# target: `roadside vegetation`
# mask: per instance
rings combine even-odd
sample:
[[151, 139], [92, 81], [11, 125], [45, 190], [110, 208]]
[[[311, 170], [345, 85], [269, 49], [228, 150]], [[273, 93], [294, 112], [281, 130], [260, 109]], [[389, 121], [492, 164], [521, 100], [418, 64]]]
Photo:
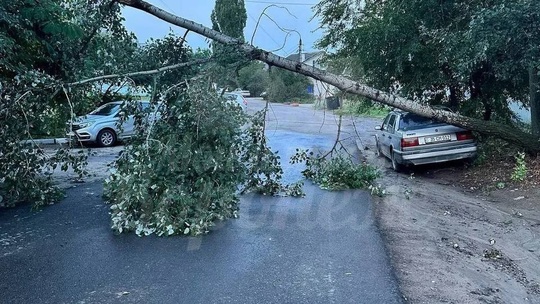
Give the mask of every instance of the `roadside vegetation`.
[[260, 62], [254, 61], [239, 70], [238, 83], [240, 87], [249, 91], [252, 97], [264, 97], [265, 100], [278, 103], [289, 103], [293, 102], [302, 103], [312, 103], [315, 99], [307, 92], [307, 87], [311, 83], [308, 77], [275, 67], [271, 68]]
[[343, 98], [340, 108], [335, 111], [336, 114], [341, 115], [348, 115], [368, 117], [379, 118], [384, 118], [388, 114], [389, 108], [384, 106], [379, 105], [369, 100], [364, 98], [359, 98], [351, 97], [349, 98]]

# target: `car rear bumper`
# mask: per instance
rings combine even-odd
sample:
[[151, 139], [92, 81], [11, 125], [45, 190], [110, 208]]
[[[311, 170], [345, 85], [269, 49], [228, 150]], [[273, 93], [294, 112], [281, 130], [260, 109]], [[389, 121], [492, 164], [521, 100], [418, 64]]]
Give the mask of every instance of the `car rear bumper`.
[[411, 152], [403, 152], [399, 153], [398, 150], [396, 155], [397, 161], [403, 164], [409, 164], [418, 165], [432, 163], [436, 163], [463, 159], [472, 158], [476, 156], [477, 150], [477, 146], [469, 146], [439, 151], [429, 151], [423, 152], [419, 151]]

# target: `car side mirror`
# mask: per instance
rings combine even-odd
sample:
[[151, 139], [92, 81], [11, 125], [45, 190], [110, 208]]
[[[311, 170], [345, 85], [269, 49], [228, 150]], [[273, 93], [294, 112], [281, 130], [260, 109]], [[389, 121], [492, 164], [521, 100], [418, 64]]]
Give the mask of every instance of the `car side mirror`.
[[380, 126], [375, 126], [375, 130], [382, 130], [382, 127]]

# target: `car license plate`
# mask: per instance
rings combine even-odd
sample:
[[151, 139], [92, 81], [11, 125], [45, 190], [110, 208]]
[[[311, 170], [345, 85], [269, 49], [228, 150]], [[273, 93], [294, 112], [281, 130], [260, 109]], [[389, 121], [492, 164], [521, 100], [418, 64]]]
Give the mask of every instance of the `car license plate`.
[[425, 143], [427, 144], [440, 142], [451, 141], [452, 138], [450, 134], [446, 134], [446, 135], [433, 136], [429, 137], [425, 137]]

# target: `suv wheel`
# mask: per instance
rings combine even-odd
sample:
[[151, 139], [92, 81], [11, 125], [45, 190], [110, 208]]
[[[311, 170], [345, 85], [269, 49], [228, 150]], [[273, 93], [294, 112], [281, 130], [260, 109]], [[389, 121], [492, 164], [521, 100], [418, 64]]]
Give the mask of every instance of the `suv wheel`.
[[109, 129], [104, 129], [99, 132], [97, 138], [97, 142], [100, 146], [105, 147], [110, 147], [114, 145], [116, 141], [116, 135], [114, 131]]

